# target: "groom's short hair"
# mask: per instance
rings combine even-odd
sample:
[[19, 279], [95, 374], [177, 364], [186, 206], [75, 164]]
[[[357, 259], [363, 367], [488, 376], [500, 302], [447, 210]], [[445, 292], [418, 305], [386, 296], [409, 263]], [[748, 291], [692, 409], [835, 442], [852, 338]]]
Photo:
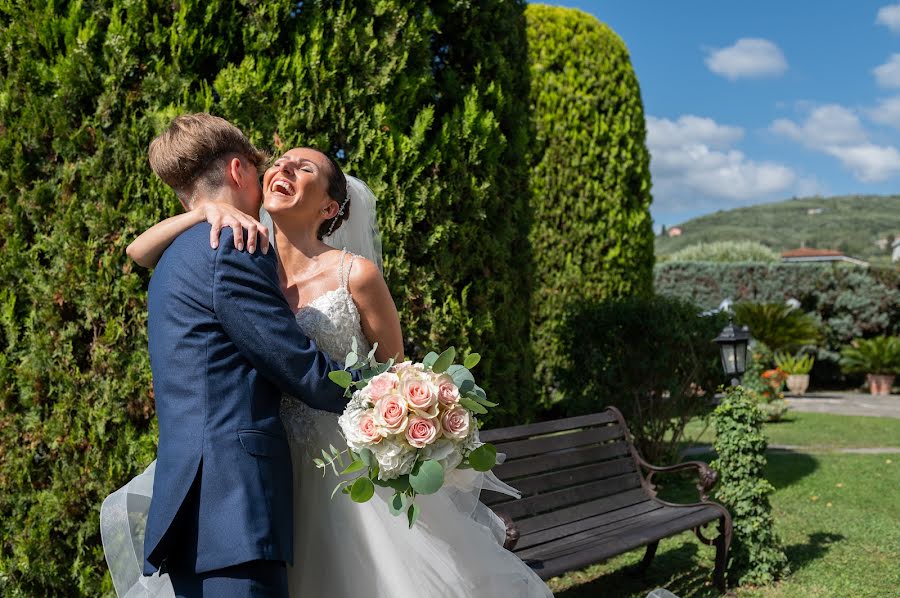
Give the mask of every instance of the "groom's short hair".
[[224, 167], [233, 156], [243, 157], [258, 169], [266, 162], [266, 155], [252, 144], [242, 131], [225, 119], [205, 113], [194, 113], [177, 116], [163, 133], [152, 141], [149, 148], [149, 161], [152, 169], [176, 194], [188, 206], [197, 188], [201, 186], [212, 191], [224, 185]]

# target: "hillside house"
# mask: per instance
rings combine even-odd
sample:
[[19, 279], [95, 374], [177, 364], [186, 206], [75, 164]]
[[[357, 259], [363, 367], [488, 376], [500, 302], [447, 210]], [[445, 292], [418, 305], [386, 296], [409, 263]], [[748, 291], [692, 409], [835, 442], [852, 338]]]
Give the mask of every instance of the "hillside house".
[[683, 229], [680, 227], [675, 227], [668, 229], [667, 233], [668, 237], [674, 237], [681, 236], [683, 233]]
[[868, 267], [868, 262], [859, 259], [844, 255], [843, 252], [836, 250], [810, 248], [802, 247], [781, 253], [782, 262], [789, 263], [814, 262], [845, 262], [864, 267]]

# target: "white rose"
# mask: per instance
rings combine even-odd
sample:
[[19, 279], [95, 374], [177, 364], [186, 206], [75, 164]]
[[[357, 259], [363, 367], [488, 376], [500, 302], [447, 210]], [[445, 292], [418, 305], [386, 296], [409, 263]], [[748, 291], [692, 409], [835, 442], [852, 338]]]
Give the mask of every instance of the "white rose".
[[350, 448], [357, 451], [363, 448], [367, 448], [369, 444], [368, 440], [361, 434], [359, 425], [361, 417], [366, 413], [366, 409], [354, 408], [355, 409], [347, 408], [344, 412], [338, 419], [338, 423], [342, 433]]

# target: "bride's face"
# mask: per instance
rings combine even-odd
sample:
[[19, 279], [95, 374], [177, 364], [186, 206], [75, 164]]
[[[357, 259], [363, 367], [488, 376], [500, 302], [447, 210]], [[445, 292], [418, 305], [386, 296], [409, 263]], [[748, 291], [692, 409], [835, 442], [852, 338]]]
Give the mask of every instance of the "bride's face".
[[263, 178], [264, 208], [273, 215], [290, 211], [292, 215], [303, 216], [311, 222], [320, 222], [333, 216], [337, 203], [328, 196], [329, 177], [331, 166], [328, 160], [321, 152], [308, 148], [295, 148], [287, 152], [266, 171]]

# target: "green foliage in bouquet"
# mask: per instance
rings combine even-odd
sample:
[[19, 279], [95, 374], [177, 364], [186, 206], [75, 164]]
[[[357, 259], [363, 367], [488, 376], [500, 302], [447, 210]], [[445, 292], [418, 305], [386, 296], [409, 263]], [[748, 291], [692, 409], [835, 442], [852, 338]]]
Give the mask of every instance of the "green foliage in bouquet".
[[[420, 509], [414, 502], [417, 495], [434, 494], [444, 486], [446, 471], [437, 457], [425, 458], [419, 452], [409, 473], [390, 479], [381, 479], [378, 460], [372, 450], [364, 448], [357, 451], [350, 448], [339, 450], [331, 444], [327, 450], [321, 449], [323, 459], [313, 459], [316, 466], [324, 471], [330, 468], [336, 476], [361, 475], [338, 482], [332, 494], [332, 498], [340, 491], [356, 503], [367, 503], [374, 495], [376, 486], [393, 489], [395, 493], [388, 502], [389, 511], [396, 516], [406, 513], [409, 527], [413, 526], [419, 517]], [[459, 403], [473, 414], [472, 426], [476, 425], [474, 414], [483, 415], [498, 404], [488, 400], [483, 389], [477, 385], [471, 371], [482, 359], [478, 353], [469, 354], [461, 364], [455, 364], [456, 350], [451, 347], [439, 354], [434, 352], [428, 353], [422, 363], [426, 371], [450, 376], [460, 392]], [[377, 349], [377, 343], [365, 358], [359, 355], [355, 337], [352, 341], [353, 346], [345, 361], [346, 369], [333, 372], [328, 377], [345, 390], [345, 396], [352, 397], [355, 390], [361, 390], [374, 378], [390, 370], [395, 364], [393, 358], [385, 363], [378, 363], [374, 356]], [[497, 449], [489, 443], [483, 443], [464, 455], [457, 468], [486, 472], [496, 465]], [[361, 374], [360, 380], [354, 382], [350, 371], [359, 370]]]
[[719, 482], [715, 492], [716, 499], [729, 509], [733, 519], [734, 531], [728, 573], [730, 583], [737, 585], [764, 585], [780, 579], [788, 570], [788, 563], [780, 540], [775, 532], [771, 505], [768, 496], [775, 490], [765, 478], [767, 440], [762, 430], [763, 418], [756, 401], [742, 386], [726, 389], [725, 395], [713, 414], [715, 433], [714, 447], [718, 458], [710, 465], [720, 474]]
[[844, 348], [841, 353], [841, 366], [847, 373], [857, 373], [891, 375], [900, 374], [900, 336], [883, 336], [870, 339], [861, 339]]
[[[101, 500], [152, 461], [157, 438], [147, 350], [145, 294], [149, 273], [133, 267], [123, 248], [144, 228], [178, 211], [177, 198], [148, 170], [146, 154], [149, 141], [179, 112], [205, 110], [229, 118], [275, 154], [295, 144], [314, 145], [338, 157], [350, 173], [364, 178], [378, 195], [387, 279], [398, 306], [406, 335], [430, 344], [484, 347], [483, 386], [505, 401], [492, 415], [499, 422], [528, 417], [534, 403], [530, 397], [527, 148], [528, 67], [522, 2], [293, 1], [249, 2], [230, 0], [51, 2], [24, 0], [0, 6], [0, 221], [5, 233], [0, 240], [0, 487], [0, 595], [9, 596], [96, 595], [113, 590], [104, 565], [97, 522]], [[425, 352], [408, 342], [407, 353], [419, 357]], [[508, 350], [523, 358], [515, 361], [502, 358]]]
[[577, 415], [599, 411], [607, 405], [614, 405], [623, 412], [642, 455], [651, 462], [674, 461], [685, 426], [693, 417], [710, 412], [715, 389], [721, 384], [723, 377], [718, 349], [712, 341], [728, 320], [723, 314], [701, 317], [697, 307], [685, 301], [661, 296], [651, 296], [587, 303], [572, 308], [568, 313], [561, 334], [565, 365], [556, 372], [566, 399], [560, 403], [566, 415]]
[[646, 132], [641, 93], [624, 42], [608, 27], [580, 10], [532, 4], [526, 10], [535, 138], [531, 190], [533, 213], [531, 236], [535, 261], [532, 332], [536, 382], [545, 402], [564, 398], [553, 372], [566, 365], [560, 337], [563, 315], [568, 304], [651, 293], [654, 256], [652, 224], [649, 209], [651, 203], [649, 157], [645, 142]]
[[793, 355], [784, 353], [776, 352], [774, 356], [774, 360], [776, 367], [788, 375], [806, 375], [810, 373], [814, 364], [815, 359], [813, 355], [805, 354], [799, 354]]

